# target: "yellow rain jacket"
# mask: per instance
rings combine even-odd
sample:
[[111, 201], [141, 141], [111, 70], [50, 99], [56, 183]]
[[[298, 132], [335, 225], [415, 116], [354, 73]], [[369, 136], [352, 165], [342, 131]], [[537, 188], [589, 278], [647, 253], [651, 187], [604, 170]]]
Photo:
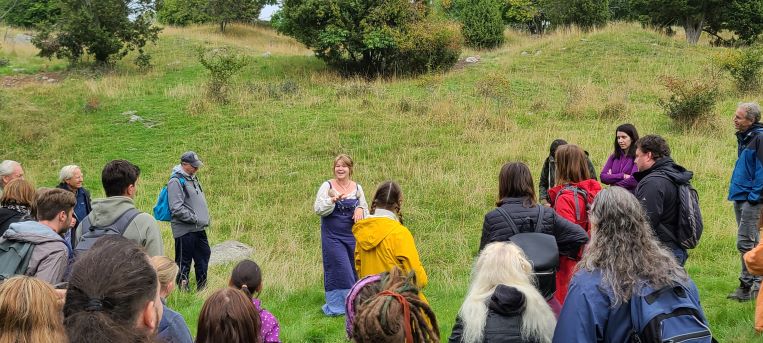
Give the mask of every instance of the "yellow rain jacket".
[[408, 229], [395, 220], [387, 217], [373, 217], [357, 221], [352, 228], [356, 240], [355, 255], [355, 268], [359, 278], [374, 274], [390, 271], [393, 266], [397, 266], [407, 273], [415, 272], [417, 285], [420, 290], [426, 286], [428, 281], [426, 273], [421, 263], [412, 235]]

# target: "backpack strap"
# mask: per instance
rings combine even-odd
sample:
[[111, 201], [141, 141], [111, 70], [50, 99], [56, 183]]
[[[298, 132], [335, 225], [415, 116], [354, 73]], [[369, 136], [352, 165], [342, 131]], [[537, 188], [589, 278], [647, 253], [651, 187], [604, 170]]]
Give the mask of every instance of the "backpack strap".
[[175, 172], [170, 178], [170, 181], [174, 178], [178, 179], [178, 181], [182, 190], [185, 196], [185, 197], [189, 197], [188, 193], [184, 186], [187, 180], [179, 172]]
[[498, 212], [502, 215], [509, 225], [510, 228], [514, 234], [516, 234], [520, 233], [517, 227], [509, 215], [501, 206], [497, 207]]
[[573, 202], [575, 210], [575, 215], [576, 221], [580, 221], [581, 215], [580, 208], [578, 204], [578, 193], [583, 197], [584, 207], [587, 202], [587, 193], [583, 190], [578, 187], [568, 184], [563, 187], [557, 194], [555, 198], [554, 204], [556, 204], [558, 199], [562, 194], [565, 190], [569, 191], [573, 193]]
[[536, 223], [535, 232], [542, 233], [542, 223], [544, 210], [544, 206], [540, 204], [537, 204], [539, 210], [538, 211], [538, 218]]
[[129, 225], [138, 214], [142, 213], [133, 207], [124, 212], [116, 221], [109, 226], [117, 230], [119, 235], [123, 235]]

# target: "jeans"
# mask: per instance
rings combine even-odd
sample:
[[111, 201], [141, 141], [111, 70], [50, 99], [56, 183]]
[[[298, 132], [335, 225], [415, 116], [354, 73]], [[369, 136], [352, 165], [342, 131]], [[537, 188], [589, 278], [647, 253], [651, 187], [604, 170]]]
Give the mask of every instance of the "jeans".
[[684, 266], [688, 258], [688, 251], [677, 244], [673, 242], [664, 242], [665, 247], [674, 254], [680, 266]]
[[744, 262], [743, 255], [758, 245], [759, 239], [759, 232], [758, 221], [760, 217], [760, 211], [763, 206], [763, 204], [752, 205], [746, 201], [734, 201], [734, 210], [738, 227], [737, 242], [737, 248], [740, 253], [741, 267], [740, 278], [740, 286], [746, 288], [753, 287], [758, 290], [761, 280], [760, 276], [754, 276], [749, 273]]
[[207, 270], [211, 252], [205, 231], [197, 231], [188, 233], [175, 239], [175, 261], [179, 267], [179, 272], [177, 277], [176, 284], [182, 290], [188, 290], [190, 268], [193, 261], [196, 278], [197, 290], [201, 290], [205, 288], [207, 280]]

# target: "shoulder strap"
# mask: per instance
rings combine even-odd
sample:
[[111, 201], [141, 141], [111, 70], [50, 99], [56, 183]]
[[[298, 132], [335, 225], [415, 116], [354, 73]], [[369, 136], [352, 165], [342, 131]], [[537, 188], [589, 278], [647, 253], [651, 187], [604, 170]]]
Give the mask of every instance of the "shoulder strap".
[[501, 215], [502, 215], [509, 225], [510, 229], [516, 234], [520, 233], [518, 229], [513, 221], [509, 215], [503, 208], [499, 206], [497, 209]]
[[538, 218], [536, 223], [535, 232], [539, 232], [538, 233], [542, 232], [542, 224], [544, 209], [544, 205], [540, 204], [537, 204], [538, 208]]
[[587, 203], [587, 193], [583, 190], [578, 187], [568, 184], [563, 187], [557, 194], [555, 201], [555, 205], [558, 199], [565, 190], [572, 192], [573, 196], [573, 202], [575, 210], [575, 216], [577, 221], [581, 220], [581, 216], [580, 209], [578, 203], [578, 194], [582, 195], [584, 203], [584, 207]]
[[174, 178], [178, 179], [178, 181], [184, 194], [188, 197], [188, 195], [187, 191], [184, 186], [187, 180], [179, 173], [175, 173], [170, 177], [170, 181]]
[[123, 235], [129, 225], [138, 214], [142, 213], [135, 208], [130, 208], [121, 215], [111, 226], [111, 227], [116, 229], [120, 235]]

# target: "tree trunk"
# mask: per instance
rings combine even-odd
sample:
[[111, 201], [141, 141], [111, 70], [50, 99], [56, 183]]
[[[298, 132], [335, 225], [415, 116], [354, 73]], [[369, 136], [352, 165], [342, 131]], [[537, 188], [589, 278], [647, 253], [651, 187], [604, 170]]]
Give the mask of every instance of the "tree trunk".
[[225, 31], [226, 21], [224, 20], [223, 19], [220, 23], [220, 29], [221, 33], [224, 33]]
[[683, 26], [684, 27], [687, 41], [690, 45], [696, 45], [701, 35], [704, 22], [704, 14], [696, 17], [688, 17], [684, 19]]

